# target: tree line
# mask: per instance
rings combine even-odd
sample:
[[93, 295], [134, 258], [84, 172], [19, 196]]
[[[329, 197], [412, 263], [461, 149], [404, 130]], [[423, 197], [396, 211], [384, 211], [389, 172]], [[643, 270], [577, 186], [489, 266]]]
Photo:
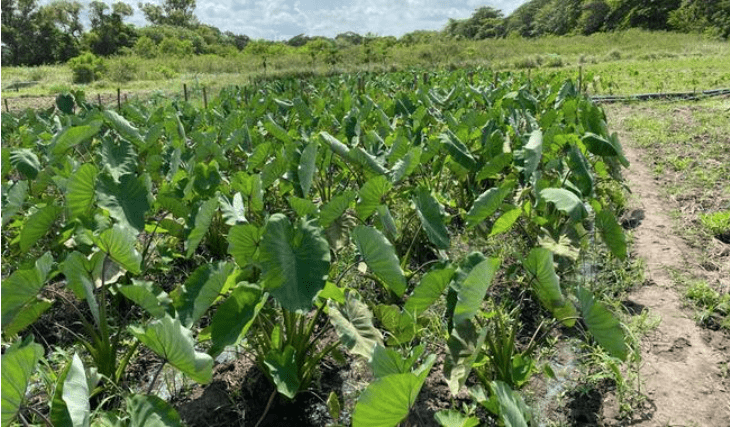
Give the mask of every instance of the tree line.
[[499, 10], [489, 7], [478, 8], [473, 15], [466, 19], [450, 19], [443, 32], [452, 37], [476, 40], [511, 36], [534, 37], [549, 35], [589, 35], [594, 33], [621, 30], [632, 28], [686, 32], [701, 32], [713, 37], [719, 37], [727, 39], [730, 34], [730, 0], [532, 0], [518, 7], [510, 16], [506, 17]]
[[275, 45], [286, 45], [305, 48], [313, 58], [321, 57], [328, 63], [337, 63], [340, 47], [363, 44], [368, 61], [386, 55], [389, 48], [396, 44], [408, 45], [433, 42], [450, 38], [475, 40], [509, 37], [536, 37], [548, 35], [588, 34], [632, 28], [706, 33], [710, 36], [726, 38], [730, 35], [730, 0], [534, 0], [527, 2], [505, 17], [501, 11], [490, 7], [477, 8], [471, 17], [464, 19], [449, 19], [442, 31], [415, 31], [396, 38], [349, 32], [337, 35], [334, 39], [299, 35], [284, 42], [253, 41], [246, 35], [234, 34], [200, 22], [194, 13], [196, 0], [164, 0], [162, 4], [137, 3], [149, 25], [138, 27], [124, 21], [133, 15], [133, 7], [122, 1], [109, 4], [96, 0], [87, 5], [90, 28], [84, 28], [81, 17], [83, 5], [75, 0], [58, 0], [42, 6], [37, 0], [2, 0], [2, 62], [6, 65], [36, 65], [66, 62], [84, 53], [104, 56], [134, 54], [143, 57], [213, 54], [225, 56], [245, 50], [264, 55], [276, 52]]

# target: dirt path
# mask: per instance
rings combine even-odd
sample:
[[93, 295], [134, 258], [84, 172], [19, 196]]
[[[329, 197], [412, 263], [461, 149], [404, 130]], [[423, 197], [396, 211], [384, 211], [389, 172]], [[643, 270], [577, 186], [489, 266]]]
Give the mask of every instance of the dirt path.
[[631, 301], [649, 309], [652, 315], [661, 317], [659, 328], [643, 339], [641, 377], [643, 382], [641, 391], [647, 398], [647, 409], [637, 414], [629, 425], [648, 426], [730, 426], [730, 378], [720, 367], [727, 362], [730, 351], [730, 340], [723, 334], [698, 327], [692, 317], [692, 313], [684, 308], [669, 272], [670, 268], [683, 267], [687, 261], [699, 256], [673, 233], [669, 203], [661, 197], [650, 170], [640, 160], [638, 151], [632, 148], [628, 136], [622, 135], [627, 155], [632, 165], [625, 175], [634, 196], [631, 206], [635, 217], [643, 218], [633, 232], [635, 254], [645, 260], [647, 282], [630, 296]]

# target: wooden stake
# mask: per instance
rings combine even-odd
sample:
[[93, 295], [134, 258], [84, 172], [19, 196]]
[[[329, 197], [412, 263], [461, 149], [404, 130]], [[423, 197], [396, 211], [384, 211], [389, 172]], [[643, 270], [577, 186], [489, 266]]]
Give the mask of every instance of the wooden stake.
[[579, 70], [578, 87], [578, 92], [581, 93], [582, 91], [582, 83], [583, 77], [582, 66], [583, 65], [579, 66]]
[[187, 86], [184, 82], [183, 86], [184, 92], [184, 99], [186, 103], [188, 100], [188, 95]]
[[208, 104], [207, 99], [207, 95], [206, 88], [204, 85], [202, 88], [203, 91], [204, 107], [205, 108], [207, 109]]
[[97, 95], [98, 99], [98, 103], [99, 107], [103, 107], [102, 102], [101, 96], [99, 92]]
[[117, 95], [118, 111], [121, 112], [121, 89], [119, 88], [117, 88]]
[[4, 98], [5, 108], [6, 106], [6, 112], [10, 112], [7, 98]]

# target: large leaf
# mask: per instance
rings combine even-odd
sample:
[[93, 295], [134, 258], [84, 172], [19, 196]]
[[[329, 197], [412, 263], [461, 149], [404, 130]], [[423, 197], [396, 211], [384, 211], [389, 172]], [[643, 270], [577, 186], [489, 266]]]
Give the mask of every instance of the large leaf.
[[[53, 259], [49, 251], [37, 260], [33, 268], [17, 270], [1, 282], [1, 320], [4, 333], [11, 336], [23, 329], [40, 316], [39, 310], [28, 310], [33, 306], [43, 302], [38, 300], [38, 294], [45, 283], [53, 263]], [[49, 304], [44, 304], [40, 307], [48, 308]], [[27, 318], [29, 313], [36, 317]]]
[[107, 123], [113, 127], [119, 134], [128, 139], [138, 146], [144, 143], [144, 141], [138, 129], [131, 124], [128, 120], [119, 114], [112, 110], [106, 109], [103, 113]]
[[122, 225], [133, 228], [138, 233], [144, 229], [145, 222], [144, 215], [150, 207], [151, 190], [148, 187], [147, 181], [143, 175], [137, 178], [130, 174], [121, 177], [119, 183], [115, 182], [114, 179], [106, 175], [100, 175], [97, 184], [96, 193], [99, 206], [109, 211], [110, 216], [116, 220]]
[[612, 135], [609, 139], [591, 132], [587, 132], [582, 138], [582, 141], [590, 153], [597, 155], [611, 157], [617, 157], [623, 166], [628, 167], [629, 163], [625, 157], [621, 146], [616, 136]]
[[264, 363], [266, 366], [269, 374], [276, 387], [278, 392], [293, 400], [301, 385], [298, 363], [297, 363], [295, 349], [290, 345], [286, 345], [283, 351], [279, 349], [271, 349], [264, 359]]
[[580, 305], [580, 310], [582, 314], [589, 331], [601, 347], [603, 347], [612, 356], [625, 361], [629, 351], [623, 329], [619, 321], [602, 303], [594, 301], [593, 294], [588, 290], [580, 286], [577, 290], [577, 295]]
[[74, 174], [72, 174], [68, 181], [66, 191], [66, 205], [69, 211], [71, 219], [84, 216], [90, 214], [95, 200], [96, 189], [96, 180], [98, 171], [93, 164], [88, 163], [79, 167]]
[[372, 324], [373, 316], [367, 305], [358, 298], [350, 295], [341, 311], [333, 301], [328, 301], [328, 305], [330, 320], [342, 342], [349, 350], [352, 353], [360, 355], [369, 360], [372, 356], [374, 349], [377, 344], [383, 345], [383, 338], [381, 332]]
[[346, 190], [332, 198], [329, 202], [323, 205], [320, 209], [319, 217], [321, 226], [326, 228], [344, 213], [350, 205], [357, 197], [356, 193], [350, 190]]
[[373, 173], [380, 175], [386, 175], [387, 171], [383, 165], [372, 155], [361, 148], [356, 146], [349, 150], [348, 158], [353, 162], [360, 165], [365, 169]]
[[90, 424], [90, 404], [89, 399], [90, 395], [89, 386], [83, 364], [78, 354], [74, 354], [72, 361], [64, 382], [63, 387], [62, 398], [66, 405], [73, 427], [88, 427]]
[[457, 298], [457, 302], [454, 310], [453, 321], [454, 325], [458, 325], [463, 322], [471, 319], [480, 311], [482, 302], [500, 264], [500, 260], [496, 258], [488, 258], [474, 267], [463, 282], [459, 287]]
[[451, 280], [455, 272], [454, 268], [446, 268], [438, 270], [430, 271], [423, 276], [404, 306], [403, 310], [414, 315], [415, 318], [422, 313], [441, 296]]
[[[529, 420], [529, 409], [523, 401], [521, 396], [511, 389], [506, 383], [499, 381], [492, 381], [491, 386], [496, 397], [500, 408], [499, 413], [501, 419], [504, 423], [505, 427], [528, 427], [527, 420]], [[526, 421], [525, 415], [528, 416]]]
[[205, 264], [199, 267], [191, 274], [183, 285], [174, 291], [171, 295], [175, 309], [180, 320], [184, 327], [189, 328], [202, 316], [213, 303], [219, 295], [230, 275], [234, 269], [234, 265], [226, 262], [220, 262], [216, 264]]
[[188, 236], [185, 242], [186, 257], [191, 257], [208, 231], [212, 222], [213, 216], [218, 209], [219, 201], [217, 197], [214, 197], [202, 203], [195, 215], [193, 227]]
[[62, 265], [62, 270], [65, 277], [67, 285], [75, 294], [78, 298], [86, 300], [93, 317], [98, 326], [100, 323], [100, 319], [99, 306], [94, 293], [95, 287], [90, 273], [93, 269], [87, 259], [82, 253], [75, 251], [67, 255]]
[[426, 376], [419, 376], [413, 373], [403, 373], [390, 375], [377, 379], [368, 386], [358, 399], [353, 416], [353, 427], [394, 427], [407, 417], [411, 407], [415, 402]]
[[229, 247], [228, 251], [234, 258], [236, 262], [240, 267], [244, 267], [253, 262], [257, 259], [259, 242], [261, 238], [261, 233], [258, 227], [250, 224], [231, 226], [228, 237]]
[[449, 249], [450, 245], [450, 239], [448, 231], [443, 220], [443, 208], [427, 188], [421, 186], [415, 192], [415, 196], [413, 200], [416, 207], [416, 210], [422, 225], [430, 241], [439, 249]]
[[215, 357], [223, 351], [226, 346], [238, 344], [245, 336], [266, 301], [266, 295], [258, 287], [246, 285], [239, 285], [226, 300], [217, 309], [211, 320], [211, 335], [212, 345], [208, 353]]
[[393, 166], [391, 173], [391, 182], [396, 183], [407, 177], [414, 172], [416, 168], [420, 165], [420, 160], [422, 152], [421, 147], [412, 147], [403, 158], [399, 159]]
[[376, 211], [377, 207], [382, 203], [382, 198], [389, 192], [392, 187], [392, 185], [385, 176], [375, 176], [365, 183], [360, 189], [358, 196], [359, 196], [356, 208], [357, 215], [363, 220], [365, 220]]
[[21, 173], [30, 180], [34, 180], [37, 176], [41, 169], [41, 165], [39, 160], [35, 153], [26, 148], [19, 148], [11, 151], [9, 158], [12, 166], [16, 168]]
[[132, 285], [119, 286], [119, 291], [126, 297], [141, 307], [155, 318], [163, 318], [172, 305], [172, 300], [163, 289], [151, 282], [132, 279]]
[[95, 244], [112, 259], [128, 271], [134, 274], [139, 274], [141, 271], [141, 263], [142, 259], [141, 255], [136, 248], [136, 239], [131, 229], [116, 224], [112, 227], [101, 232], [100, 235], [93, 238]]
[[488, 328], [483, 328], [478, 334], [474, 325], [471, 321], [467, 321], [455, 325], [448, 338], [447, 345], [449, 352], [444, 364], [444, 374], [446, 377], [449, 388], [453, 396], [456, 396], [464, 385], [479, 354], [485, 341]]
[[[3, 184], [2, 205], [2, 226], [4, 227], [10, 220], [14, 216], [21, 210], [26, 199], [27, 198], [29, 186], [28, 181], [22, 180], [9, 183], [7, 187]], [[4, 150], [1, 152], [5, 153], [8, 151]]]
[[465, 415], [457, 410], [452, 409], [450, 410], [442, 410], [434, 414], [435, 420], [443, 427], [475, 427], [479, 425], [479, 420], [478, 418]]
[[172, 406], [162, 399], [153, 395], [148, 395], [134, 394], [127, 398], [127, 409], [130, 419], [129, 427], [182, 427], [183, 425], [179, 415]]
[[504, 212], [494, 223], [490, 232], [489, 237], [493, 236], [509, 231], [517, 220], [519, 219], [522, 213], [522, 207], [515, 207]]
[[466, 221], [467, 227], [472, 228], [496, 212], [499, 208], [507, 195], [509, 195], [516, 181], [506, 181], [501, 186], [492, 188], [484, 192], [477, 198], [466, 216]]
[[575, 319], [577, 312], [573, 304], [564, 297], [553, 263], [553, 255], [549, 250], [542, 248], [534, 248], [523, 262], [523, 266], [527, 270], [531, 277], [531, 284], [538, 298], [545, 307], [550, 310], [555, 318], [563, 322], [564, 325], [571, 327], [575, 324]]
[[137, 168], [137, 155], [132, 145], [125, 140], [121, 139], [120, 140], [104, 139], [101, 148], [101, 157], [103, 170], [111, 176], [115, 183], [119, 183], [121, 176], [135, 173]]
[[270, 114], [268, 114], [263, 122], [264, 128], [272, 135], [280, 141], [286, 144], [291, 144], [292, 140], [285, 129], [278, 124]]
[[588, 197], [592, 196], [594, 189], [594, 180], [589, 162], [581, 151], [577, 146], [573, 145], [568, 152], [571, 169], [571, 178], [579, 189], [584, 197]]
[[87, 125], [68, 127], [64, 129], [54, 137], [52, 152], [53, 156], [59, 156], [66, 152], [69, 149], [95, 136], [101, 128], [102, 122], [96, 119]]
[[291, 311], [309, 310], [312, 306], [312, 300], [324, 286], [329, 273], [330, 255], [329, 245], [322, 235], [322, 230], [311, 221], [300, 220], [295, 229], [283, 213], [270, 216], [265, 227], [260, 247], [260, 259], [263, 271], [264, 286], [285, 309]]
[[469, 151], [469, 150], [451, 130], [447, 130], [446, 132], [440, 135], [440, 139], [451, 156], [461, 166], [470, 171], [476, 169], [477, 165], [476, 161]]
[[224, 195], [220, 195], [219, 199], [221, 212], [226, 224], [231, 226], [239, 224], [243, 224], [247, 222], [245, 215], [245, 207], [244, 207], [242, 194], [238, 192], [230, 199]]
[[622, 260], [626, 259], [627, 255], [627, 248], [626, 239], [623, 230], [612, 213], [605, 209], [596, 214], [596, 226], [604, 242], [611, 251], [613, 255]]
[[61, 207], [57, 205], [48, 205], [38, 210], [27, 219], [20, 233], [20, 250], [24, 252], [28, 251], [37, 241], [46, 235], [56, 220], [58, 216], [62, 211]]
[[[43, 347], [31, 341], [27, 341], [20, 343], [16, 343], [7, 349], [2, 356], [1, 369], [2, 380], [1, 395], [2, 402], [1, 406], [2, 412], [2, 418], [1, 422], [3, 427], [11, 425], [25, 397], [27, 385], [38, 362], [43, 355]], [[5, 293], [3, 290], [3, 304], [5, 297]], [[3, 323], [6, 317], [3, 313]]]
[[352, 230], [352, 236], [360, 253], [368, 266], [379, 280], [390, 290], [400, 297], [405, 293], [407, 283], [395, 252], [395, 249], [383, 234], [375, 228], [359, 225]]
[[313, 180], [316, 169], [316, 161], [318, 150], [318, 145], [315, 143], [311, 143], [306, 146], [302, 152], [299, 164], [297, 168], [297, 174], [302, 194], [305, 198], [308, 196]]
[[195, 352], [194, 341], [191, 331], [183, 326], [178, 318], [174, 319], [167, 314], [164, 318], [153, 320], [144, 328], [136, 326], [129, 326], [130, 332], [138, 339], [166, 361], [195, 381], [203, 384], [211, 381], [212, 377], [213, 358], [206, 353]]
[[564, 212], [569, 215], [572, 220], [576, 222], [583, 220], [587, 215], [587, 211], [581, 199], [572, 192], [568, 190], [560, 188], [547, 188], [540, 191], [540, 195], [545, 201], [554, 203], [555, 207], [560, 211]]
[[537, 169], [541, 161], [543, 148], [543, 135], [540, 129], [536, 129], [531, 133], [530, 138], [524, 148], [524, 172], [525, 180], [528, 182]]

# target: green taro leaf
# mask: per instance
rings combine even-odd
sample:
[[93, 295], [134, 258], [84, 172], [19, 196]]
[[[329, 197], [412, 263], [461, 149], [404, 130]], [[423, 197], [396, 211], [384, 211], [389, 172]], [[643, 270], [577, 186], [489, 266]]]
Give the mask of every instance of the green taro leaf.
[[189, 258], [193, 255], [203, 238], [208, 231], [213, 220], [213, 216], [218, 209], [219, 201], [217, 197], [214, 197], [201, 204], [194, 218], [194, 225], [185, 241], [186, 257]]
[[617, 157], [621, 164], [625, 167], [629, 167], [629, 162], [625, 157], [618, 139], [614, 133], [609, 139], [591, 132], [587, 132], [582, 138], [582, 142], [586, 145], [587, 150], [593, 154], [601, 156], [612, 157]]
[[352, 230], [351, 235], [357, 247], [365, 262], [375, 275], [383, 284], [387, 288], [399, 297], [403, 296], [407, 285], [403, 270], [401, 269], [397, 255], [393, 246], [381, 232], [374, 228], [366, 226], [360, 225]]
[[569, 215], [572, 220], [576, 222], [583, 220], [587, 217], [587, 211], [583, 203], [578, 196], [569, 190], [556, 188], [547, 188], [540, 191], [540, 195], [545, 201], [554, 203], [556, 208], [560, 211], [564, 212]]
[[484, 344], [489, 328], [482, 328], [478, 335], [474, 324], [470, 321], [466, 321], [455, 325], [448, 338], [447, 345], [449, 352], [444, 364], [444, 371], [451, 394], [455, 397], [464, 385], [481, 350]]
[[31, 150], [24, 148], [20, 148], [11, 151], [10, 158], [11, 165], [17, 169], [21, 173], [30, 180], [34, 180], [37, 176], [41, 169], [41, 165], [37, 156]]
[[388, 171], [384, 167], [375, 157], [361, 148], [356, 146], [349, 150], [348, 158], [353, 162], [360, 165], [371, 172], [380, 175], [386, 175]]
[[313, 142], [307, 145], [302, 152], [299, 164], [297, 168], [297, 174], [302, 194], [304, 198], [308, 197], [316, 169], [316, 160], [318, 152], [318, 145]]
[[596, 226], [604, 242], [614, 256], [622, 260], [626, 259], [627, 255], [627, 249], [626, 238], [621, 227], [618, 223], [614, 215], [609, 211], [604, 209], [596, 214]]
[[505, 427], [529, 427], [525, 418], [526, 413], [529, 421], [529, 409], [523, 400], [521, 396], [511, 389], [506, 383], [499, 381], [492, 381], [491, 386], [499, 404], [499, 414], [500, 418], [504, 423]]
[[357, 215], [363, 220], [365, 220], [375, 212], [378, 206], [382, 204], [382, 198], [389, 192], [392, 187], [392, 185], [385, 176], [376, 176], [367, 181], [360, 189], [358, 194], [359, 198], [356, 207]]
[[402, 180], [412, 174], [420, 164], [420, 158], [423, 150], [419, 147], [413, 147], [408, 151], [406, 155], [394, 164], [391, 171], [391, 182], [396, 183]]
[[73, 95], [69, 93], [62, 93], [57, 96], [55, 101], [56, 103], [56, 107], [61, 111], [66, 114], [73, 114], [75, 105], [75, 99]]
[[345, 160], [349, 160], [349, 148], [335, 137], [325, 131], [320, 132], [320, 136], [324, 142], [328, 145], [333, 152]]
[[269, 113], [263, 123], [265, 129], [278, 140], [286, 144], [292, 143], [292, 140], [285, 129], [278, 124]]
[[129, 326], [130, 332], [138, 339], [166, 361], [198, 383], [205, 384], [211, 382], [212, 376], [213, 358], [207, 354], [195, 351], [192, 331], [184, 327], [178, 318], [174, 319], [167, 314], [163, 318], [154, 320], [145, 327]]
[[470, 171], [475, 170], [478, 164], [467, 148], [451, 130], [447, 130], [446, 132], [440, 135], [440, 139], [451, 156], [461, 166]]
[[77, 353], [74, 355], [64, 382], [63, 387], [62, 398], [65, 403], [73, 427], [88, 427], [90, 424], [90, 416], [91, 412], [89, 399], [90, 395], [89, 386], [83, 364]]
[[243, 198], [240, 191], [233, 196], [232, 200], [229, 200], [227, 196], [221, 195], [219, 196], [220, 208], [226, 224], [231, 226], [248, 222], [245, 216], [245, 208], [243, 204]]
[[96, 192], [98, 205], [109, 212], [110, 216], [126, 227], [130, 227], [138, 233], [144, 230], [145, 221], [144, 216], [150, 207], [151, 192], [148, 186], [148, 180], [143, 176], [136, 178], [132, 175], [127, 175], [121, 176], [119, 184], [111, 178], [105, 175], [100, 175], [97, 183]]
[[474, 266], [459, 287], [457, 298], [457, 302], [454, 310], [453, 323], [456, 325], [471, 319], [480, 311], [482, 302], [500, 264], [500, 260], [496, 258], [489, 258]]
[[140, 146], [145, 142], [141, 135], [138, 128], [134, 127], [127, 119], [112, 110], [104, 110], [103, 114], [108, 124], [124, 137], [132, 141], [135, 145]]
[[61, 156], [69, 149], [92, 138], [98, 134], [103, 122], [99, 120], [95, 120], [86, 125], [67, 127], [57, 134], [54, 138], [54, 144], [52, 150], [52, 154], [55, 156]]
[[136, 239], [133, 231], [116, 223], [112, 228], [107, 229], [100, 233], [99, 236], [94, 236], [93, 240], [96, 245], [112, 259], [128, 271], [135, 275], [141, 273], [141, 263], [142, 259], [141, 255], [136, 248]]
[[261, 237], [261, 231], [254, 224], [244, 224], [231, 227], [228, 238], [229, 246], [228, 252], [234, 257], [237, 264], [241, 267], [245, 267], [256, 260], [258, 256], [258, 249]]
[[494, 223], [490, 232], [489, 237], [493, 236], [509, 231], [517, 220], [519, 219], [522, 213], [522, 207], [517, 207], [509, 210], [503, 213]]
[[70, 219], [87, 216], [91, 213], [94, 204], [96, 191], [96, 182], [98, 171], [93, 164], [88, 163], [82, 165], [71, 176], [68, 181], [66, 191], [66, 204], [70, 214]]
[[575, 323], [575, 319], [577, 312], [573, 304], [564, 297], [553, 263], [553, 255], [549, 250], [542, 248], [534, 248], [523, 262], [524, 268], [528, 271], [531, 276], [531, 284], [538, 298], [545, 307], [552, 312], [553, 316], [562, 322], [565, 326], [572, 327]]
[[460, 411], [451, 409], [453, 410], [442, 410], [434, 414], [435, 420], [443, 427], [475, 427], [479, 425], [479, 419], [477, 418], [464, 415]]
[[228, 298], [217, 309], [211, 320], [211, 335], [212, 345], [208, 353], [214, 357], [220, 354], [226, 346], [238, 344], [245, 336], [266, 301], [266, 295], [257, 287], [243, 284], [236, 287]]
[[438, 270], [430, 271], [423, 276], [404, 306], [403, 310], [414, 315], [415, 318], [425, 311], [441, 296], [453, 277], [455, 272], [454, 268], [446, 268]]
[[36, 260], [34, 267], [27, 269], [18, 269], [0, 283], [2, 298], [0, 297], [2, 330], [6, 335], [11, 336], [20, 331], [33, 322], [50, 306], [49, 302], [38, 299], [38, 294], [45, 283], [53, 264], [53, 259], [49, 251]]
[[406, 418], [420, 391], [424, 381], [413, 373], [389, 375], [375, 380], [361, 394], [356, 404], [353, 416], [353, 427], [395, 427]]
[[137, 155], [132, 144], [125, 140], [121, 139], [116, 141], [111, 139], [103, 139], [101, 149], [101, 157], [103, 168], [112, 178], [115, 183], [119, 183], [122, 176], [135, 173], [137, 169]]
[[38, 210], [27, 219], [20, 233], [20, 250], [24, 252], [28, 251], [39, 240], [47, 234], [55, 222], [59, 214], [62, 212], [63, 208], [57, 205], [48, 205]]
[[[44, 353], [42, 346], [31, 341], [28, 340], [16, 343], [8, 348], [2, 356], [1, 369], [2, 380], [1, 395], [2, 427], [10, 426], [16, 416], [25, 397], [27, 386], [38, 362]], [[3, 301], [5, 298], [5, 292], [3, 292]], [[6, 317], [3, 313], [3, 323]]]
[[388, 239], [392, 242], [396, 241], [398, 237], [398, 230], [394, 219], [387, 205], [379, 205], [377, 209], [377, 217], [380, 227], [383, 231]]
[[350, 205], [357, 197], [355, 192], [348, 190], [335, 196], [327, 203], [320, 208], [320, 214], [319, 214], [321, 226], [326, 228], [344, 213]]
[[285, 309], [291, 311], [308, 311], [312, 306], [313, 298], [325, 285], [330, 266], [330, 252], [329, 245], [314, 221], [299, 220], [295, 229], [284, 214], [274, 214], [267, 221], [260, 246], [260, 261], [262, 266], [264, 286], [281, 305]]
[[476, 180], [479, 181], [489, 178], [495, 178], [503, 169], [512, 164], [513, 157], [511, 153], [500, 153], [487, 162], [479, 171], [476, 176]]
[[506, 181], [499, 187], [494, 187], [484, 192], [477, 198], [466, 216], [467, 228], [473, 228], [481, 222], [495, 213], [499, 208], [504, 200], [511, 192], [516, 182], [514, 181]]
[[155, 318], [163, 318], [172, 305], [172, 300], [163, 289], [151, 282], [132, 279], [132, 285], [119, 286], [119, 291], [127, 298], [141, 307]]
[[148, 395], [134, 394], [127, 398], [127, 411], [129, 414], [129, 427], [182, 427], [183, 425], [179, 415], [172, 406], [162, 399], [153, 395]]
[[301, 385], [295, 350], [291, 345], [286, 345], [283, 351], [276, 349], [271, 349], [264, 359], [264, 363], [268, 369], [268, 373], [276, 386], [278, 392], [291, 399], [295, 397]]
[[338, 307], [332, 300], [328, 301], [328, 305], [330, 320], [342, 342], [348, 349], [351, 353], [360, 355], [369, 360], [371, 360], [374, 349], [376, 345], [383, 345], [383, 338], [381, 333], [373, 324], [373, 315], [366, 304], [350, 293], [344, 306], [341, 311]]
[[530, 138], [524, 148], [524, 168], [525, 180], [528, 182], [537, 169], [541, 161], [543, 148], [543, 135], [541, 129], [536, 129], [531, 133]]
[[603, 347], [611, 356], [616, 357], [625, 362], [629, 351], [623, 329], [619, 321], [602, 303], [594, 301], [594, 296], [590, 291], [580, 286], [577, 290], [577, 295], [580, 305], [580, 310], [582, 314], [589, 331], [601, 347]]
[[424, 349], [423, 345], [415, 347], [409, 356], [405, 358], [397, 351], [391, 348], [387, 348], [380, 345], [376, 345], [370, 365], [373, 371], [374, 378], [380, 378], [394, 374], [410, 373], [417, 359], [422, 355]]
[[[3, 203], [1, 211], [2, 211], [2, 226], [4, 227], [10, 220], [14, 216], [21, 210], [28, 194], [29, 186], [28, 181], [23, 180], [14, 182], [7, 187], [3, 186]], [[7, 152], [7, 150], [2, 150], [3, 154]]]
[[220, 262], [216, 264], [205, 264], [197, 268], [187, 279], [181, 287], [172, 292], [171, 297], [179, 319], [184, 327], [189, 328], [198, 320], [203, 316], [219, 295], [229, 277], [233, 272], [235, 268], [233, 264], [226, 262]]
[[62, 271], [66, 279], [67, 286], [73, 291], [78, 298], [86, 300], [97, 326], [100, 322], [99, 306], [94, 293], [95, 287], [90, 272], [93, 268], [87, 258], [82, 253], [74, 251], [67, 256], [62, 265]]
[[317, 205], [309, 199], [300, 198], [295, 196], [289, 196], [287, 200], [292, 208], [294, 210], [298, 217], [302, 218], [311, 215], [316, 215], [318, 211]]
[[594, 187], [594, 180], [589, 162], [581, 151], [577, 146], [573, 145], [568, 152], [571, 165], [571, 180], [573, 180], [584, 197], [589, 197], [593, 195]]
[[443, 208], [427, 188], [423, 187], [419, 187], [416, 191], [413, 201], [416, 206], [416, 210], [425, 231], [430, 241], [439, 249], [449, 249], [450, 245], [450, 239], [448, 231], [443, 220]]

